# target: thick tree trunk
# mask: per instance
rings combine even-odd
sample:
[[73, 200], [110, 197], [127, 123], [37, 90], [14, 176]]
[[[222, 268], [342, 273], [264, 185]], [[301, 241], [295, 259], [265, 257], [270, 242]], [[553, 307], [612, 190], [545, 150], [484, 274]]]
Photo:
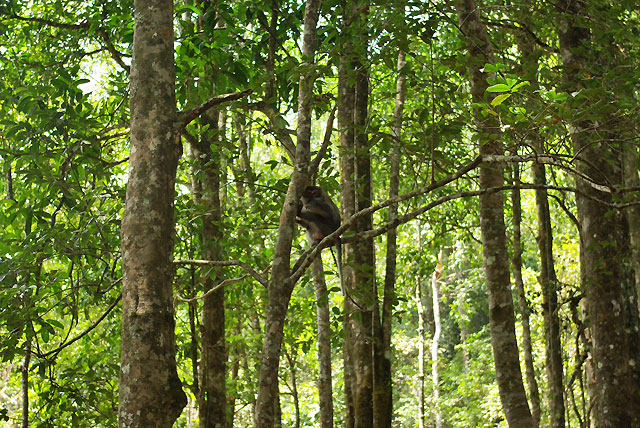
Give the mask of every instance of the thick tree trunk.
[[[591, 335], [595, 375], [594, 417], [598, 428], [623, 428], [640, 426], [640, 367], [637, 362], [638, 352], [637, 298], [632, 271], [626, 262], [631, 257], [628, 222], [625, 213], [606, 204], [618, 202], [618, 197], [601, 185], [621, 186], [623, 182], [623, 135], [614, 117], [604, 117], [597, 121], [575, 120], [571, 127], [573, 148], [577, 158], [576, 168], [582, 174], [576, 178], [578, 215], [581, 226], [581, 255], [584, 292]], [[600, 46], [604, 49], [592, 49], [589, 29], [585, 27], [583, 21], [588, 12], [583, 3], [564, 0], [559, 5], [564, 15], [559, 28], [560, 47], [566, 90], [578, 94], [585, 85], [584, 76], [593, 72], [592, 63], [595, 59], [601, 66], [608, 67], [615, 63], [615, 46]], [[616, 103], [614, 96], [606, 93], [602, 96], [611, 97], [612, 106]], [[592, 52], [598, 52], [599, 57], [591, 59], [588, 55]], [[585, 100], [576, 100], [582, 104]]]
[[303, 57], [308, 71], [300, 76], [298, 103], [297, 143], [295, 151], [295, 166], [287, 192], [282, 210], [278, 235], [274, 251], [271, 279], [269, 283], [267, 313], [265, 325], [265, 334], [261, 356], [258, 395], [254, 417], [254, 428], [271, 428], [280, 425], [278, 382], [278, 371], [285, 318], [294, 284], [289, 280], [290, 270], [291, 248], [299, 199], [308, 181], [308, 172], [310, 160], [311, 114], [314, 80], [312, 67], [316, 43], [316, 32], [320, 0], [307, 0], [305, 10], [303, 44]]
[[319, 428], [333, 428], [333, 401], [331, 363], [331, 331], [328, 292], [325, 281], [322, 259], [318, 256], [311, 266], [312, 276], [314, 280], [314, 288], [316, 303], [318, 334], [318, 383], [319, 405]]
[[[499, 192], [482, 194], [479, 198], [479, 206], [483, 248], [483, 254], [489, 304], [490, 327], [497, 382], [503, 408], [510, 428], [530, 428], [534, 426], [524, 390], [515, 333], [515, 321], [510, 283], [504, 214], [503, 194]], [[466, 37], [469, 54], [469, 69], [473, 102], [485, 102], [485, 91], [488, 86], [485, 74], [482, 70], [485, 63], [491, 61], [490, 44], [474, 0], [458, 0], [457, 5], [460, 26]], [[499, 139], [499, 125], [493, 115], [483, 116], [476, 111], [474, 119], [477, 127], [481, 155], [502, 155], [503, 151]], [[494, 163], [480, 165], [480, 188], [485, 189], [502, 186], [504, 180], [502, 164]]]
[[[630, 240], [632, 251], [632, 263], [635, 274], [635, 284], [636, 292], [640, 294], [640, 205], [635, 205], [627, 208], [626, 213], [628, 219], [630, 231]], [[624, 148], [625, 152], [623, 156], [624, 162], [624, 182], [626, 187], [640, 187], [640, 179], [638, 176], [640, 169], [640, 158], [637, 147], [632, 144], [626, 144]]]
[[118, 413], [120, 427], [171, 427], [187, 402], [176, 369], [173, 308], [172, 299], [174, 228], [173, 202], [175, 177], [179, 152], [175, 130], [176, 111], [173, 36], [173, 3], [166, 0], [136, 0], [134, 4], [135, 24], [130, 88], [131, 130], [131, 145], [129, 178], [122, 224], [122, 267], [123, 271], [122, 326], [122, 347]]
[[520, 306], [522, 330], [522, 344], [524, 355], [525, 370], [533, 420], [535, 427], [539, 426], [540, 420], [540, 399], [538, 386], [536, 378], [534, 365], [530, 324], [530, 311], [528, 302], [526, 296], [522, 274], [522, 252], [521, 229], [521, 215], [520, 174], [519, 165], [517, 162], [514, 166], [514, 181], [515, 187], [512, 192], [513, 230], [513, 254], [514, 282], [517, 293], [519, 306]]

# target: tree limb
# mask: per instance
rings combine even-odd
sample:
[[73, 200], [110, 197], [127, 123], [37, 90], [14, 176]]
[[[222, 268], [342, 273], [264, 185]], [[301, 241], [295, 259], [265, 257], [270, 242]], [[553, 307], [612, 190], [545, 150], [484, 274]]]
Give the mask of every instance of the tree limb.
[[[221, 261], [201, 260], [175, 260], [174, 263], [176, 265], [190, 265], [213, 266], [239, 266], [266, 288], [268, 283], [267, 279], [264, 277], [264, 273], [262, 274], [257, 272], [250, 266], [246, 263], [238, 260]], [[266, 273], [270, 267], [262, 271]]]
[[198, 117], [211, 108], [226, 102], [228, 102], [243, 98], [251, 94], [254, 90], [248, 89], [240, 92], [229, 93], [214, 97], [213, 97], [196, 107], [186, 111], [178, 113], [177, 123], [177, 127], [180, 132], [193, 120]]

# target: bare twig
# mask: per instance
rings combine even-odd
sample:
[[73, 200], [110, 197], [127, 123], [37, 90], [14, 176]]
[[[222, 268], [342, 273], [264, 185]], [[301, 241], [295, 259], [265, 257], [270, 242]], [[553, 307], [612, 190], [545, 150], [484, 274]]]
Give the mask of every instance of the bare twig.
[[261, 273], [256, 272], [253, 268], [246, 263], [238, 260], [221, 261], [201, 260], [175, 260], [173, 264], [180, 265], [189, 265], [212, 266], [238, 266], [245, 270], [249, 275], [255, 279], [262, 285], [265, 287], [267, 287], [268, 282], [264, 275], [270, 267], [267, 268]]

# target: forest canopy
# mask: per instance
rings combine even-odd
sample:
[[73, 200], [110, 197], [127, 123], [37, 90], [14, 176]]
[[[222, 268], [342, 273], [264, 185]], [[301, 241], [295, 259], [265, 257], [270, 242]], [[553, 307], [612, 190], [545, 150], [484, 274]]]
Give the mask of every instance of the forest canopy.
[[[640, 426], [640, 177], [639, 132], [640, 92], [640, 5], [630, 0], [487, 1], [247, 0], [23, 1], [0, 1], [0, 164], [2, 168], [0, 226], [0, 427], [389, 427], [632, 428]], [[339, 208], [340, 222], [327, 218], [327, 197]]]

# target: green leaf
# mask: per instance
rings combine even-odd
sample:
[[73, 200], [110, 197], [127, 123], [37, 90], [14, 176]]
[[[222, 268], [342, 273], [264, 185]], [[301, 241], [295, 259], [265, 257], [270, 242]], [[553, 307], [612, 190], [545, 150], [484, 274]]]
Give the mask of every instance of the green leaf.
[[508, 85], [504, 84], [498, 84], [490, 86], [485, 90], [488, 92], [506, 92], [510, 91], [511, 88]]
[[503, 102], [507, 99], [512, 95], [511, 93], [507, 93], [505, 94], [501, 94], [497, 96], [491, 101], [491, 105], [494, 106], [500, 105]]

